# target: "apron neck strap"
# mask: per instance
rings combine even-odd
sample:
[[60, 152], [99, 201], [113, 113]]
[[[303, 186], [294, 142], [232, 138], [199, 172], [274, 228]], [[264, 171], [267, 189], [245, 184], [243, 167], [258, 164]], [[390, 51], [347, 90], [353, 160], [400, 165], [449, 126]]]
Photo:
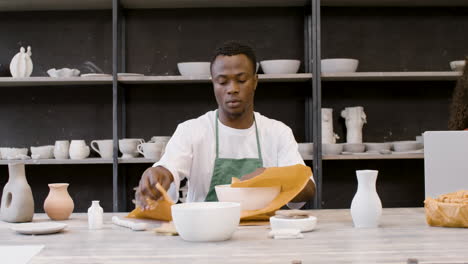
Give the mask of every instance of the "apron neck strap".
[[[218, 160], [219, 156], [219, 132], [218, 123], [219, 117], [218, 110], [216, 110], [216, 117], [215, 124], [216, 130], [215, 128], [216, 134], [216, 157]], [[260, 161], [261, 160], [263, 160], [262, 157], [261, 149], [259, 139], [257, 124], [255, 118], [255, 113], [254, 116], [254, 121], [256, 134], [257, 148]]]

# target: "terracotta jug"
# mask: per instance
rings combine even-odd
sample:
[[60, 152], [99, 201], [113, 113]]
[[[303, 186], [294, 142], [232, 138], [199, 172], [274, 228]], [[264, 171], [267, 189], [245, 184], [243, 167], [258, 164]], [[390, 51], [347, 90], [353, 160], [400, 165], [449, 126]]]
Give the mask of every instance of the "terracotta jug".
[[56, 183], [54, 184], [49, 184], [50, 191], [44, 203], [44, 210], [47, 214], [52, 220], [67, 220], [73, 211], [74, 207], [74, 203], [67, 190], [69, 183]]
[[2, 196], [0, 214], [3, 221], [16, 223], [17, 222], [28, 222], [32, 221], [34, 213], [34, 202], [32, 192], [25, 175], [25, 167], [23, 163], [15, 163], [11, 164], [8, 164], [9, 172], [9, 180], [4, 187]]

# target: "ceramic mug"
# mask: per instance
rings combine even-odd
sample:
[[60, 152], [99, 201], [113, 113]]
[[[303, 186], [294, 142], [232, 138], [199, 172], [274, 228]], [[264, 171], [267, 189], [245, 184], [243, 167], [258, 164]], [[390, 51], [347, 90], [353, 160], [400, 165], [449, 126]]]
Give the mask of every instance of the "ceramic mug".
[[69, 155], [70, 143], [68, 140], [59, 140], [55, 142], [54, 155], [55, 158], [58, 159], [69, 159]]
[[95, 140], [91, 141], [91, 148], [99, 154], [102, 158], [107, 159], [112, 159], [113, 157], [113, 140], [109, 139], [110, 140]]
[[162, 156], [165, 152], [165, 149], [167, 144], [169, 141], [171, 137], [169, 136], [153, 136], [149, 142], [160, 143], [162, 143], [161, 154]]
[[158, 160], [160, 159], [163, 145], [163, 143], [155, 143], [150, 142], [146, 143], [143, 143], [138, 145], [137, 148], [138, 152], [142, 154], [145, 158], [150, 159], [154, 159]]
[[70, 144], [70, 148], [69, 152], [71, 160], [72, 159], [84, 159], [88, 157], [90, 153], [90, 149], [89, 146], [87, 146], [84, 140], [72, 140]]
[[119, 140], [119, 149], [122, 154], [122, 158], [125, 159], [133, 158], [137, 157], [139, 153], [137, 150], [137, 146], [140, 144], [144, 143], [144, 139], [142, 139], [128, 138]]

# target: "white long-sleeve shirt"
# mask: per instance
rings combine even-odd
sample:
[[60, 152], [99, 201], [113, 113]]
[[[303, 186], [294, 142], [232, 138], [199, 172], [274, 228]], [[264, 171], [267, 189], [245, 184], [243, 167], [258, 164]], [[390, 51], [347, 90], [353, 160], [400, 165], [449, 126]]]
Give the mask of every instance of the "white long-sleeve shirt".
[[[176, 202], [178, 199], [178, 193], [181, 179], [188, 178], [188, 185], [187, 202], [199, 202], [204, 201], [209, 190], [216, 153], [216, 140], [215, 127], [216, 111], [211, 111], [197, 118], [189, 120], [179, 124], [175, 132], [166, 146], [165, 153], [159, 162], [152, 166], [163, 166], [171, 172], [174, 178], [174, 182], [169, 190], [169, 194]], [[257, 125], [264, 167], [280, 167], [304, 163], [291, 129], [282, 122], [268, 118], [255, 111], [255, 121]], [[258, 158], [255, 128], [255, 124], [246, 129], [235, 129], [224, 125], [219, 121], [219, 157], [239, 159], [244, 158]]]

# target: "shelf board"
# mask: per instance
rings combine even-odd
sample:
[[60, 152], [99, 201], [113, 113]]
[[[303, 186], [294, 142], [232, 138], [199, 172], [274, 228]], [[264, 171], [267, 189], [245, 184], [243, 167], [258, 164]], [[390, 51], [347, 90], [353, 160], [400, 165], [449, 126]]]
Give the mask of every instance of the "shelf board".
[[398, 159], [424, 159], [424, 154], [422, 153], [414, 153], [410, 154], [389, 154], [385, 155], [379, 154], [364, 154], [342, 155], [325, 155], [321, 158], [324, 160], [377, 160]]
[[72, 0], [42, 0], [38, 1], [34, 0], [0, 0], [0, 10], [5, 11], [38, 11], [61, 10], [89, 10], [112, 9], [112, 0], [78, 0], [80, 1]]
[[153, 163], [158, 162], [156, 161], [158, 160], [154, 159], [138, 158], [124, 159], [119, 158], [118, 162], [120, 163], [118, 164], [128, 164], [145, 163]]
[[126, 8], [133, 9], [167, 8], [200, 8], [223, 7], [275, 7], [298, 6], [304, 6], [311, 1], [309, 0], [121, 0], [122, 5]]
[[451, 0], [447, 1], [441, 0], [321, 0], [321, 6], [369, 6], [373, 7], [398, 6], [406, 7], [417, 6], [468, 6], [468, 1], [464, 0]]
[[322, 74], [322, 80], [325, 81], [439, 81], [456, 80], [460, 75], [461, 77], [461, 72], [451, 71], [438, 71], [436, 72], [365, 72], [343, 73], [334, 73]]
[[34, 160], [36, 159], [22, 160], [0, 160], [0, 165], [6, 165], [10, 163], [23, 163], [27, 165], [57, 165], [78, 164], [112, 164], [112, 160], [110, 159], [94, 158], [88, 158], [86, 159], [79, 160], [65, 159], [40, 159]]
[[[126, 76], [118, 78], [121, 83], [132, 84], [154, 84], [158, 83], [165, 84], [174, 83], [174, 84], [197, 83], [211, 83], [211, 76], [187, 76], [175, 75], [173, 76]], [[312, 75], [309, 73], [300, 73], [298, 74], [259, 74], [259, 82], [304, 82], [312, 79]]]
[[77, 77], [63, 78], [41, 77], [13, 78], [14, 77], [0, 77], [0, 87], [7, 87], [30, 86], [53, 86], [76, 85], [93, 85], [112, 84], [112, 77]]

